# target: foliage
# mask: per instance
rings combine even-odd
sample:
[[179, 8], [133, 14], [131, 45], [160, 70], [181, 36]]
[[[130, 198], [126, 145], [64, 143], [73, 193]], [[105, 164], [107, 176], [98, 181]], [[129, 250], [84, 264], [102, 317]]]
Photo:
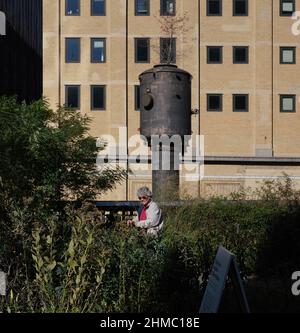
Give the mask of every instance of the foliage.
[[[299, 222], [300, 218], [299, 193], [294, 187], [291, 179], [286, 176], [280, 180], [264, 182], [259, 190], [249, 193], [245, 191], [232, 194], [231, 198], [213, 198], [209, 200], [190, 200], [175, 208], [163, 207], [165, 222], [164, 230], [159, 238], [145, 237], [137, 229], [127, 227], [123, 221], [112, 225], [102, 221], [99, 213], [92, 204], [78, 208], [73, 205], [67, 205], [61, 213], [37, 211], [32, 220], [32, 238], [21, 238], [28, 233], [27, 222], [32, 214], [24, 209], [14, 210], [10, 216], [15, 222], [11, 237], [1, 239], [1, 259], [3, 253], [10, 256], [5, 263], [9, 274], [9, 288], [7, 297], [1, 302], [0, 311], [21, 312], [139, 312], [187, 313], [197, 312], [205, 289], [208, 277], [218, 246], [222, 245], [235, 254], [241, 272], [250, 306], [252, 312], [285, 312], [298, 311], [299, 303], [291, 293], [291, 273], [299, 269], [300, 233]], [[225, 312], [239, 311], [230, 282], [228, 281], [220, 311]], [[7, 252], [10, 248], [11, 239], [18, 239], [20, 248], [25, 250]], [[256, 200], [245, 201], [245, 197], [256, 197]]]
[[66, 197], [81, 201], [94, 198], [98, 194], [114, 187], [116, 183], [124, 177], [124, 173], [119, 168], [113, 169], [104, 168], [101, 172], [97, 170], [96, 161], [97, 152], [104, 147], [96, 148], [96, 139], [88, 135], [88, 126], [91, 120], [86, 116], [82, 115], [77, 111], [61, 108], [54, 112], [49, 107], [46, 101], [38, 101], [29, 105], [17, 103], [15, 98], [0, 97], [0, 191], [4, 201], [11, 197], [18, 203], [28, 206], [39, 204], [46, 205], [50, 202], [62, 200]]
[[[163, 265], [161, 261], [164, 257], [163, 248], [157, 239], [145, 237], [139, 234], [137, 230], [125, 227], [122, 223], [111, 229], [99, 219], [99, 213], [90, 206], [75, 211], [70, 207], [66, 219], [63, 224], [54, 217], [45, 224], [37, 226], [33, 231], [33, 241], [31, 246], [32, 262], [23, 263], [25, 267], [24, 271], [31, 272], [30, 276], [26, 276], [21, 284], [10, 276], [10, 290], [2, 310], [10, 312], [122, 312], [138, 312], [151, 309], [152, 304], [150, 300], [154, 297], [153, 288], [160, 274], [160, 269]], [[25, 276], [21, 275], [18, 279]]]
[[[191, 201], [177, 208], [168, 210], [168, 222], [165, 229], [165, 236], [168, 241], [168, 249], [172, 248], [177, 257], [177, 261], [173, 260], [173, 266], [169, 270], [177, 270], [176, 279], [177, 284], [168, 283], [168, 296], [173, 295], [179, 304], [179, 299], [187, 293], [190, 301], [185, 303], [184, 309], [195, 311], [205, 287], [207, 280], [218, 246], [222, 245], [235, 254], [243, 278], [246, 285], [246, 292], [249, 298], [252, 311], [295, 311], [297, 303], [290, 292], [291, 282], [291, 275], [300, 265], [299, 252], [300, 222], [299, 191], [295, 190], [291, 179], [285, 175], [282, 179], [264, 182], [260, 188], [250, 193], [241, 192], [233, 194], [231, 198], [213, 198], [209, 200], [197, 200]], [[222, 310], [227, 311], [232, 308], [232, 295], [230, 301], [224, 297], [228, 302]], [[244, 197], [256, 197], [256, 200], [244, 201]], [[178, 293], [179, 285], [185, 292]], [[170, 306], [173, 311], [172, 304], [177, 303], [173, 300]], [[193, 295], [198, 295], [194, 300], [193, 307]], [[266, 285], [268, 285], [268, 293], [266, 293]]]
[[104, 277], [102, 300], [105, 300], [105, 306], [102, 306], [101, 310], [111, 312], [140, 312], [153, 311], [157, 303], [158, 299], [157, 290], [156, 286], [159, 280], [164, 265], [165, 257], [165, 248], [159, 239], [145, 236], [141, 234], [134, 228], [128, 228], [122, 221], [112, 230], [107, 230], [103, 238], [107, 247], [111, 249], [110, 261], [107, 269], [107, 273]]
[[[119, 168], [103, 167], [100, 170], [96, 164], [96, 156], [103, 147], [97, 147], [96, 140], [88, 134], [90, 119], [76, 111], [63, 108], [52, 111], [46, 101], [41, 100], [28, 105], [24, 103], [19, 104], [14, 97], [0, 97], [0, 253], [0, 269], [8, 272], [11, 282], [14, 287], [9, 299], [14, 301], [16, 296], [30, 306], [27, 310], [34, 309], [36, 304], [29, 301], [31, 296], [38, 293], [33, 286], [41, 284], [34, 283], [35, 269], [39, 269], [40, 279], [47, 278], [50, 284], [52, 280], [43, 272], [45, 262], [48, 269], [54, 265], [53, 257], [49, 256], [49, 263], [42, 253], [46, 243], [43, 234], [50, 241], [53, 230], [66, 229], [62, 227], [69, 217], [67, 200], [75, 203], [79, 206], [84, 202], [94, 199], [97, 195], [114, 188], [116, 184], [124, 178], [125, 172]], [[64, 262], [72, 255], [64, 249], [65, 256], [63, 260], [61, 252], [65, 243], [73, 239], [69, 238], [69, 234], [61, 233], [59, 250], [59, 259], [54, 259], [58, 263]], [[46, 309], [52, 308], [45, 303], [41, 308]], [[48, 295], [49, 303], [53, 295]], [[75, 306], [80, 310], [80, 303]], [[82, 246], [77, 247], [83, 252]], [[49, 289], [45, 288], [44, 293]], [[48, 229], [49, 234], [45, 234]]]
[[39, 296], [38, 308], [34, 311], [49, 312], [90, 312], [94, 307], [97, 299], [108, 260], [108, 255], [109, 251], [104, 249], [98, 252], [93, 243], [96, 230], [101, 225], [92, 222], [93, 220], [84, 219], [76, 214], [71, 214], [67, 220], [70, 225], [70, 238], [61, 251], [58, 251], [56, 241], [54, 238], [58, 224], [53, 221], [48, 225], [50, 229], [45, 232], [41, 226], [33, 231], [32, 255], [36, 274], [33, 283]]
[[[174, 38], [181, 37], [184, 43], [184, 36], [191, 30], [191, 26], [189, 24], [189, 19], [188, 14], [186, 11], [181, 15], [180, 15], [172, 16], [174, 15], [162, 16], [159, 14], [154, 16], [160, 26], [160, 30], [161, 34], [164, 38], [169, 38], [164, 48], [158, 47], [153, 47], [154, 50], [166, 64], [170, 64], [174, 62], [173, 55], [174, 51], [176, 51], [176, 58], [183, 58], [184, 55], [182, 51], [174, 49], [175, 45], [173, 41]], [[187, 53], [190, 51], [186, 44], [183, 51]]]

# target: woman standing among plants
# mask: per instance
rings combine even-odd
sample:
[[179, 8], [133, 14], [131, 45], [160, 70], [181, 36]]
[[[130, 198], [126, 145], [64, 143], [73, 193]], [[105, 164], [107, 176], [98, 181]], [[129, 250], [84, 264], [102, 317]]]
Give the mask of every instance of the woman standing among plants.
[[127, 225], [134, 225], [134, 226], [142, 229], [145, 234], [150, 235], [157, 236], [160, 231], [162, 230], [163, 226], [163, 219], [161, 210], [157, 204], [152, 200], [152, 193], [148, 187], [142, 187], [137, 190], [137, 195], [142, 205], [138, 210], [138, 215], [132, 220], [127, 221]]

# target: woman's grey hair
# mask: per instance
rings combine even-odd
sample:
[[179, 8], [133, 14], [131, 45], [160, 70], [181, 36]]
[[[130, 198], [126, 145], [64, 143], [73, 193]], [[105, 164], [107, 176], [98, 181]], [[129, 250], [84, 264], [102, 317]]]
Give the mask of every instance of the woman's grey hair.
[[148, 197], [152, 197], [152, 193], [148, 187], [142, 187], [138, 189], [137, 194], [138, 197], [146, 196]]

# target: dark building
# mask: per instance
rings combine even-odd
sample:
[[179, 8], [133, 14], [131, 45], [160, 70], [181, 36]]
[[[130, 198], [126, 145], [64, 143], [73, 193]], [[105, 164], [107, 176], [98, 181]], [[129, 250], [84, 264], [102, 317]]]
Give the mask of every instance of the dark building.
[[38, 99], [42, 96], [42, 0], [0, 0], [0, 11], [4, 13], [6, 17], [6, 35], [0, 35], [0, 95], [16, 95], [19, 101], [25, 100], [28, 102]]

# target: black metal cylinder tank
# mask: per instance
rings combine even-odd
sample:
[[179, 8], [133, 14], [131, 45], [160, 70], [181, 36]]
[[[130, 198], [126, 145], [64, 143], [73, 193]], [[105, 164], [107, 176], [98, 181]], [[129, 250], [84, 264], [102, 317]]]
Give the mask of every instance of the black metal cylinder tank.
[[141, 134], [149, 139], [152, 135], [178, 135], [182, 136], [191, 134], [191, 82], [192, 76], [187, 72], [178, 68], [176, 65], [166, 65], [162, 64], [155, 66], [151, 69], [144, 72], [139, 76], [140, 84], [140, 99], [141, 103], [140, 108], [140, 124]]
[[140, 82], [140, 124], [141, 135], [147, 138], [148, 145], [151, 145], [152, 155], [152, 187], [155, 200], [161, 202], [168, 202], [179, 199], [179, 158], [182, 151], [184, 140], [180, 139], [185, 135], [191, 135], [191, 82], [192, 76], [187, 72], [178, 68], [176, 65], [166, 65], [160, 64], [151, 69], [144, 72], [139, 76]]

